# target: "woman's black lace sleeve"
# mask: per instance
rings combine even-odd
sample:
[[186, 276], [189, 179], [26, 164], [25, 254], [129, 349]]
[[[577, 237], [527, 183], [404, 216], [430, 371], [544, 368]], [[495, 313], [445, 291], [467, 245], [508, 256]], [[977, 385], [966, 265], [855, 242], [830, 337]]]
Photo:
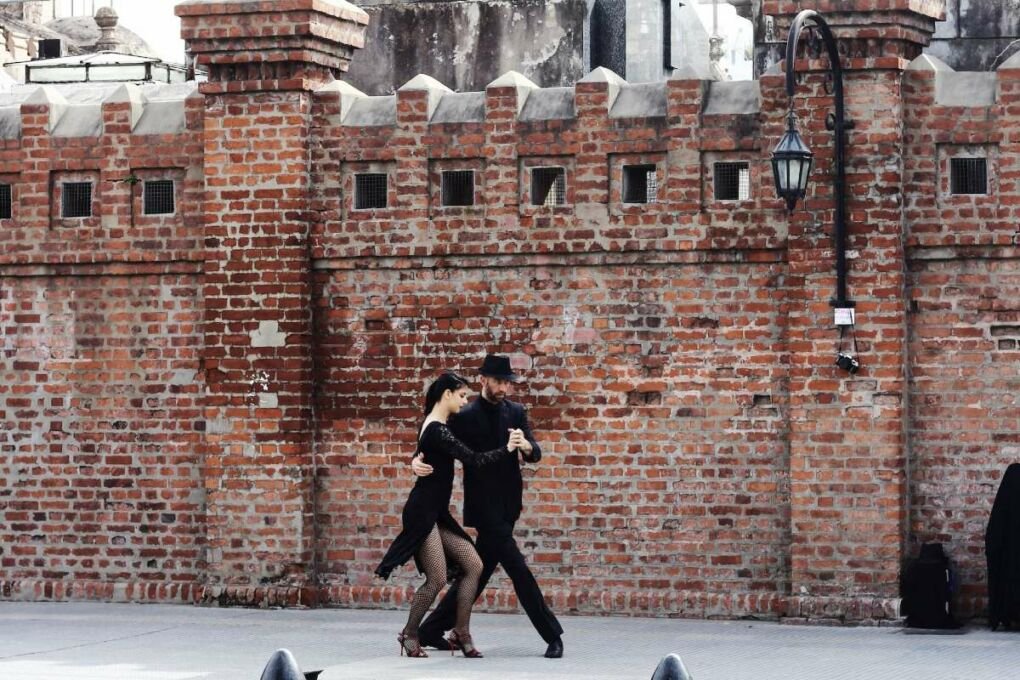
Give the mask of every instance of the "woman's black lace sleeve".
[[456, 438], [445, 424], [441, 424], [433, 429], [434, 446], [459, 461], [466, 466], [479, 467], [496, 461], [511, 454], [506, 446], [482, 452], [475, 452]]

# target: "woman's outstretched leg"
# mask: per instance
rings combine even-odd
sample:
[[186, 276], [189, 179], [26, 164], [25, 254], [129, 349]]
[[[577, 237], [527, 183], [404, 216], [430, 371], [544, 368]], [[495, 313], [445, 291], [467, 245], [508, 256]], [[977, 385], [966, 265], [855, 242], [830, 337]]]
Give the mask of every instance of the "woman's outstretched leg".
[[461, 570], [457, 591], [457, 613], [455, 626], [450, 639], [451, 645], [461, 649], [466, 657], [481, 657], [481, 653], [474, 647], [470, 634], [470, 615], [476, 596], [479, 580], [482, 572], [483, 564], [477, 552], [471, 543], [463, 537], [446, 528], [440, 528], [440, 534], [444, 550], [448, 556], [460, 566]]
[[417, 590], [412, 598], [408, 621], [400, 636], [401, 651], [406, 651], [409, 656], [427, 656], [421, 649], [418, 637], [418, 627], [430, 607], [446, 583], [446, 562], [443, 543], [438, 528], [434, 526], [431, 532], [419, 548], [417, 557], [425, 572], [426, 580]]

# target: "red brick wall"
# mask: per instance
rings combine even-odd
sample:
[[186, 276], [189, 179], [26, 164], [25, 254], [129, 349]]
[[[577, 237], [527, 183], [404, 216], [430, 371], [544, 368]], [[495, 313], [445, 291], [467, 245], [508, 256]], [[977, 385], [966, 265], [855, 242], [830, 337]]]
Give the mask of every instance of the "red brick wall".
[[[508, 352], [529, 379], [520, 391], [547, 455], [529, 471], [519, 538], [557, 611], [876, 621], [895, 617], [900, 566], [924, 540], [941, 540], [961, 569], [960, 612], [980, 616], [984, 605], [983, 529], [1001, 471], [1018, 453], [1014, 371], [1020, 339], [1017, 300], [1017, 70], [1001, 69], [994, 106], [946, 107], [935, 102], [935, 73], [905, 69], [925, 28], [921, 19], [896, 36], [852, 42], [848, 61], [850, 273], [863, 369], [851, 378], [833, 366], [837, 337], [828, 303], [833, 291], [831, 137], [823, 125], [832, 100], [819, 73], [802, 77], [796, 102], [806, 140], [818, 155], [810, 197], [792, 216], [774, 198], [767, 156], [781, 134], [787, 102], [779, 76], [762, 78], [760, 113], [707, 113], [719, 86], [681, 76], [667, 83], [664, 116], [610, 118], [616, 85], [603, 74], [576, 85], [573, 118], [525, 121], [517, 115], [525, 87], [489, 87], [483, 121], [429, 124], [438, 90], [402, 89], [392, 125], [344, 126], [353, 94], [315, 89], [343, 57], [305, 69], [301, 51], [267, 69], [218, 64], [217, 79], [188, 101], [188, 132], [154, 138], [131, 134], [132, 103], [106, 103], [98, 138], [53, 138], [49, 106], [23, 106], [23, 134], [0, 147], [0, 180], [15, 185], [15, 218], [0, 221], [0, 596], [42, 599], [92, 598], [391, 606], [404, 604], [416, 579], [410, 566], [384, 585], [370, 574], [398, 527], [423, 386], [441, 368], [472, 369], [487, 350]], [[173, 172], [181, 183], [181, 208], [173, 217], [141, 218], [136, 186], [122, 179], [155, 171]], [[974, 147], [990, 158], [992, 193], [981, 198], [948, 195], [948, 158]], [[98, 217], [73, 223], [57, 219], [51, 183], [62, 178], [96, 180]], [[644, 207], [621, 203], [623, 164], [655, 164], [660, 200]], [[747, 161], [752, 196], [732, 203], [713, 199], [713, 162]], [[549, 163], [567, 168], [567, 205], [531, 206], [530, 172]], [[456, 209], [437, 205], [442, 170], [475, 169], [479, 204]], [[389, 206], [372, 212], [353, 209], [354, 175], [365, 170], [390, 174]], [[198, 51], [245, 38], [242, 20], [216, 39], [198, 17], [192, 27]], [[873, 9], [895, 24], [914, 10], [841, 3], [847, 17]], [[497, 578], [485, 606], [513, 610], [512, 589]], [[795, 3], [775, 3], [774, 13], [793, 13]], [[254, 43], [237, 52], [259, 61]]]
[[[0, 222], [0, 479], [0, 579], [4, 596], [42, 599], [72, 597], [192, 601], [204, 574], [205, 506], [200, 450], [203, 435], [202, 310], [200, 249], [202, 161], [195, 131], [201, 127], [201, 99], [185, 103], [186, 133], [161, 135], [131, 135], [131, 103], [103, 103], [100, 133], [93, 137], [53, 137], [50, 105], [23, 104], [21, 138], [5, 141], [0, 157], [0, 177], [13, 189], [13, 216]], [[172, 214], [147, 216], [142, 209], [142, 184], [124, 180], [130, 177], [175, 180], [178, 209]], [[93, 181], [93, 217], [69, 220], [60, 218], [59, 187], [63, 181]]]
[[[770, 356], [782, 333], [774, 298], [782, 278], [776, 265], [712, 265], [665, 264], [576, 266], [568, 279], [559, 267], [468, 266], [456, 269], [396, 271], [374, 267], [321, 274], [322, 298], [331, 302], [320, 319], [322, 396], [318, 510], [321, 572], [329, 586], [354, 586], [354, 594], [330, 592], [339, 601], [364, 598], [363, 590], [379, 584], [370, 573], [398, 526], [400, 509], [412, 482], [407, 465], [420, 415], [420, 393], [429, 378], [446, 366], [472, 373], [486, 347], [507, 351], [526, 363], [527, 384], [522, 393], [545, 453], [542, 463], [529, 472], [520, 538], [529, 548], [535, 570], [559, 608], [586, 612], [613, 611], [703, 614], [744, 611], [772, 614], [772, 597], [789, 579], [788, 466], [781, 406], [785, 402], [784, 371]], [[409, 568], [391, 582], [398, 592], [372, 590], [373, 596], [399, 602], [415, 575]], [[695, 599], [731, 591], [722, 604]]]

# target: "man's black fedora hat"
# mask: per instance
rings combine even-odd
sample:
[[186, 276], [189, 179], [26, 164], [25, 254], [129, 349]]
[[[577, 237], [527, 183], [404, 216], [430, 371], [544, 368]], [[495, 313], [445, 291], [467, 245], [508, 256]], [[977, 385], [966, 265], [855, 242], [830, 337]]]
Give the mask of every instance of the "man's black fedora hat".
[[487, 354], [480, 369], [480, 373], [484, 376], [515, 382], [519, 382], [523, 379], [513, 372], [511, 367], [509, 358], [505, 356], [492, 354]]

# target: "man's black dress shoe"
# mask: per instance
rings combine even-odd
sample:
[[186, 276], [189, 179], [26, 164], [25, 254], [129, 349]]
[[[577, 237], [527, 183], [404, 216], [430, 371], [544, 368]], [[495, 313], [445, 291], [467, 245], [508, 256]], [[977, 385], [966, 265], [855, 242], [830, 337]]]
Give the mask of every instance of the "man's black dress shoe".
[[440, 650], [448, 651], [452, 648], [449, 643], [441, 634], [434, 636], [421, 634], [419, 630], [420, 639], [420, 645], [424, 647], [431, 647]]
[[562, 658], [564, 650], [562, 639], [558, 638], [550, 642], [544, 655], [547, 658]]

